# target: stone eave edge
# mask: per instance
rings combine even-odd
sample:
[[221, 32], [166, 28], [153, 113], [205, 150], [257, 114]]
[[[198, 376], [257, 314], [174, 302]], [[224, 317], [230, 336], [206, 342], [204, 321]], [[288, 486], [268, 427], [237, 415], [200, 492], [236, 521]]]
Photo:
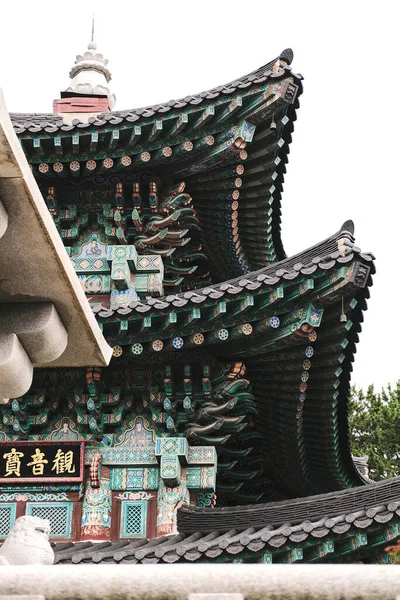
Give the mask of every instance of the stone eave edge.
[[[1, 88], [0, 90], [0, 132], [3, 144], [8, 145], [7, 160], [1, 164], [2, 173], [0, 177], [23, 180], [26, 201], [30, 203], [33, 211], [45, 234], [49, 250], [54, 256], [59, 266], [59, 274], [65, 288], [65, 295], [69, 295], [75, 311], [80, 314], [85, 330], [82, 334], [86, 336], [92, 347], [92, 353], [87, 366], [106, 366], [111, 358], [112, 351], [106, 342], [91, 311], [90, 306], [81, 287], [57, 230], [33, 176], [12, 125], [6, 106]], [[68, 366], [62, 356], [57, 361], [58, 366]]]

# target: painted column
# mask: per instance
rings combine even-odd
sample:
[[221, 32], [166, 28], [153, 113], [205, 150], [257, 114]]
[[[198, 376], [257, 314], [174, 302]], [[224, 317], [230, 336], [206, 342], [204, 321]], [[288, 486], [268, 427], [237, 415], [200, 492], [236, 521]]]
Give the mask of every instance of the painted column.
[[181, 505], [190, 503], [190, 492], [215, 492], [217, 461], [215, 448], [210, 446], [189, 447], [188, 443], [186, 438], [166, 438], [156, 438], [155, 453], [160, 465], [160, 480], [157, 501], [157, 524], [156, 531], [157, 537], [177, 533], [176, 520], [176, 511]]
[[184, 503], [190, 504], [190, 495], [186, 483], [186, 476], [182, 477], [182, 472], [181, 463], [186, 464], [188, 457], [188, 444], [186, 438], [156, 438], [155, 454], [160, 464], [160, 482], [157, 500], [157, 524], [156, 531], [157, 537], [176, 533], [176, 509]]

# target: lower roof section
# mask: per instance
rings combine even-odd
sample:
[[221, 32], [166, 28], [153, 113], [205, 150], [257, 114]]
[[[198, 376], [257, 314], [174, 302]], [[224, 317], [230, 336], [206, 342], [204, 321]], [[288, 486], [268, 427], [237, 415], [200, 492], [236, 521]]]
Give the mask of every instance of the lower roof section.
[[173, 536], [160, 538], [149, 541], [145, 539], [98, 543], [91, 542], [55, 544], [55, 562], [61, 564], [73, 563], [77, 564], [110, 563], [133, 564], [144, 563], [209, 562], [291, 563], [296, 562], [388, 562], [385, 557], [384, 548], [400, 537], [400, 477], [382, 482], [370, 484], [363, 487], [290, 501], [222, 509], [202, 509], [179, 508], [178, 513], [178, 533]]
[[[240, 397], [229, 414], [240, 420], [238, 428], [228, 417], [201, 422], [201, 414], [195, 415], [196, 433], [202, 443], [217, 444], [220, 465], [217, 488], [219, 501], [229, 504], [311, 495], [364, 484], [365, 480], [354, 466], [350, 452], [347, 428], [347, 403], [352, 365], [374, 270], [373, 255], [363, 253], [354, 244], [354, 225], [349, 220], [331, 237], [297, 255], [239, 278], [187, 292], [133, 302], [126, 307], [113, 310], [99, 304], [93, 308], [110, 345], [118, 348], [118, 361], [128, 360], [132, 368], [152, 364], [202, 364], [213, 357], [221, 361], [242, 362], [255, 400], [256, 414]], [[178, 434], [188, 435], [192, 432], [178, 427]], [[213, 400], [218, 403], [218, 393]]]
[[[195, 508], [183, 507], [178, 510], [177, 524], [179, 532], [190, 533], [200, 530], [204, 533], [217, 530], [225, 533], [233, 528], [240, 532], [252, 527], [259, 532], [263, 527], [270, 526], [272, 532], [282, 529], [284, 535], [289, 538], [295, 532], [302, 528], [306, 531], [324, 527], [332, 530], [342, 520], [349, 524], [356, 521], [358, 525], [365, 521], [364, 527], [368, 527], [378, 513], [382, 516], [376, 519], [386, 522], [382, 515], [390, 512], [394, 513], [400, 507], [400, 477], [335, 492], [282, 501], [242, 506], [218, 508]], [[267, 536], [273, 538], [275, 532]], [[337, 529], [337, 533], [345, 531]]]

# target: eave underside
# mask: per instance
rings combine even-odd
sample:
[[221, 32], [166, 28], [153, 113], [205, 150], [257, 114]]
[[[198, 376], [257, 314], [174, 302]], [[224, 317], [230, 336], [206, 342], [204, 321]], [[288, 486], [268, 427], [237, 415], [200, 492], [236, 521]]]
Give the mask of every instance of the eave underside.
[[[156, 360], [157, 364], [201, 362], [211, 355], [221, 360], [245, 364], [257, 410], [255, 416], [252, 402], [238, 401], [229, 415], [238, 417], [238, 423], [215, 421], [215, 434], [210, 423], [204, 438], [199, 427], [198, 443], [217, 443], [220, 465], [217, 490], [223, 502], [253, 501], [267, 496], [288, 497], [331, 491], [366, 483], [351, 460], [347, 428], [347, 401], [353, 360], [373, 270], [372, 257], [353, 247], [352, 225], [347, 222], [337, 234], [301, 254], [239, 279], [192, 292], [136, 303], [127, 308], [114, 311], [97, 306], [94, 310], [110, 345], [120, 344], [126, 354], [140, 341], [140, 354], [128, 358], [132, 367]], [[121, 319], [126, 323], [123, 337], [119, 337], [118, 330]], [[150, 319], [150, 327], [143, 330], [143, 315]], [[154, 352], [154, 344], [161, 344], [161, 351]], [[247, 427], [242, 422], [248, 408]]]
[[[302, 87], [301, 77], [293, 74], [287, 61], [291, 59], [291, 53], [282, 53], [283, 61], [279, 58], [251, 74], [225, 86], [169, 104], [102, 115], [86, 124], [64, 125], [58, 115], [12, 115], [14, 127], [45, 197], [49, 186], [54, 186], [60, 201], [71, 187], [85, 189], [106, 185], [110, 180], [123, 183], [127, 214], [131, 205], [132, 182], [151, 177], [160, 178], [166, 186], [184, 181], [200, 223], [202, 247], [198, 252], [205, 252], [211, 281], [221, 281], [250, 272], [285, 258], [280, 231], [281, 195], [293, 128]], [[76, 217], [77, 236], [81, 233], [82, 222], [87, 222], [86, 211], [78, 201]], [[67, 232], [75, 224], [69, 216], [64, 226]], [[133, 225], [124, 217], [126, 231]], [[175, 226], [182, 229], [186, 224], [178, 220]], [[159, 241], [157, 249], [165, 249], [164, 241]], [[221, 254], [226, 258], [223, 262], [215, 258]], [[60, 210], [69, 208], [62, 203]], [[133, 243], [127, 232], [128, 243]], [[200, 287], [198, 282], [190, 287]]]

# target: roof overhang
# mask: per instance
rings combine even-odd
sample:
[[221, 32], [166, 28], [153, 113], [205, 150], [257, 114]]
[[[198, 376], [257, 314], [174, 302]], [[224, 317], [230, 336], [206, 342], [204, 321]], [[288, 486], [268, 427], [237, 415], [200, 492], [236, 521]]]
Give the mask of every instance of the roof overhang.
[[106, 342], [93, 315], [75, 272], [34, 178], [13, 128], [2, 95], [0, 91], [0, 399], [19, 396], [26, 392], [30, 386], [34, 367], [58, 367], [107, 366], [113, 352]]

